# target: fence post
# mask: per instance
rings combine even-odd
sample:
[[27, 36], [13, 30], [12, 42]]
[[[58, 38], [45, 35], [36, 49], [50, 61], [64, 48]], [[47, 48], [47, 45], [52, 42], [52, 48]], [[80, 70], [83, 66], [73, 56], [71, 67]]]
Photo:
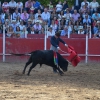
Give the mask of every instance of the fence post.
[[5, 25], [3, 25], [3, 62], [5, 62]]
[[86, 54], [85, 59], [85, 63], [89, 62], [88, 61], [88, 34], [86, 34], [86, 51], [85, 56]]

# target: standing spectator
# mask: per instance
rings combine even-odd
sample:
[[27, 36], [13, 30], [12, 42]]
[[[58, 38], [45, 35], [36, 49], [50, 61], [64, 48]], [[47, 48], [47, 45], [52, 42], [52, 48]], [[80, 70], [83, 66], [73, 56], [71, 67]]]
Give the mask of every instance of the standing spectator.
[[74, 20], [75, 23], [78, 19], [79, 16], [80, 18], [80, 14], [76, 11], [78, 10], [74, 10], [74, 14], [73, 12], [72, 17]]
[[61, 2], [60, 0], [56, 6], [56, 11], [57, 13], [61, 11], [63, 7], [61, 3]]
[[15, 11], [17, 6], [15, 1], [13, 0], [11, 0], [9, 3], [9, 10], [12, 15]]
[[20, 0], [19, 3], [18, 1], [16, 5], [19, 13], [22, 13], [23, 8], [23, 4]]
[[63, 6], [62, 10], [66, 10], [68, 7], [68, 5], [67, 0], [66, 0], [63, 2]]
[[18, 9], [16, 9], [12, 16], [12, 19], [15, 20], [16, 20], [16, 18], [21, 16], [21, 15], [18, 11]]
[[91, 10], [91, 14], [93, 14], [94, 11], [97, 11], [98, 6], [99, 8], [99, 3], [95, 1], [97, 0], [92, 0], [94, 1], [90, 2], [90, 6], [89, 4]]
[[81, 6], [81, 0], [74, 0], [74, 10], [75, 8], [78, 12]]
[[48, 24], [49, 27], [50, 25], [50, 14], [47, 9], [48, 8], [45, 8], [43, 13], [42, 14], [42, 18], [44, 22], [45, 20]]
[[25, 2], [25, 8], [28, 13], [29, 13], [30, 9], [33, 5], [33, 1], [32, 3], [31, 0], [29, 0]]
[[8, 4], [7, 0], [4, 0], [3, 4], [2, 5], [2, 9], [5, 13], [8, 9], [9, 11], [9, 2]]
[[34, 27], [35, 34], [40, 34], [41, 32], [42, 27], [39, 22], [39, 20], [37, 20], [33, 27]]
[[29, 15], [25, 9], [24, 11], [21, 15], [21, 20], [25, 21], [24, 22], [24, 25], [26, 25], [29, 18]]

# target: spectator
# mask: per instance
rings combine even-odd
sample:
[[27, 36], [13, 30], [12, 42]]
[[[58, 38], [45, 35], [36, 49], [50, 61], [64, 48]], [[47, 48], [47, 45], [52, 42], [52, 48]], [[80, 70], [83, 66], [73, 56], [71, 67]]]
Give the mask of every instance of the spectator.
[[41, 18], [41, 14], [40, 16], [39, 14], [38, 19], [40, 22], [41, 25], [43, 23], [43, 19]]
[[89, 2], [87, 0], [83, 0], [83, 2], [81, 2], [81, 7], [85, 5], [87, 2], [89, 8]]
[[9, 37], [11, 37], [15, 34], [12, 26], [8, 26], [10, 27], [8, 28], [6, 36]]
[[12, 19], [15, 20], [16, 20], [16, 18], [21, 16], [21, 15], [18, 11], [18, 9], [16, 9], [12, 16]]
[[92, 20], [100, 20], [100, 15], [96, 10], [94, 14], [92, 14]]
[[22, 22], [24, 21], [20, 21], [20, 25], [19, 26], [21, 31], [23, 31], [23, 30], [25, 27], [24, 23]]
[[21, 20], [19, 16], [16, 18], [16, 23], [18, 27], [20, 24], [20, 22]]
[[54, 17], [57, 17], [58, 19], [58, 15], [54, 9], [52, 13], [51, 11], [50, 18], [50, 20], [53, 20]]
[[73, 26], [71, 21], [69, 21], [68, 24], [67, 28], [68, 27], [69, 34], [71, 34], [73, 29]]
[[96, 33], [95, 33], [93, 38], [100, 38], [100, 29], [98, 29]]
[[5, 21], [5, 15], [4, 11], [3, 11], [0, 16], [0, 19], [1, 21], [3, 25]]
[[62, 10], [66, 10], [67, 7], [68, 9], [68, 5], [67, 0], [66, 0], [63, 2], [63, 6]]
[[35, 34], [40, 34], [41, 32], [42, 27], [39, 22], [39, 20], [37, 20], [33, 27], [34, 27], [34, 30]]
[[23, 8], [23, 4], [20, 0], [19, 2], [17, 2], [16, 6], [18, 10], [19, 13], [22, 13]]
[[74, 0], [74, 10], [75, 8], [78, 12], [81, 6], [81, 0]]
[[31, 31], [30, 34], [35, 34], [34, 29], [34, 27], [31, 27]]
[[37, 20], [39, 15], [41, 16], [42, 14], [41, 15], [41, 10], [39, 9], [35, 15], [35, 19]]
[[8, 9], [9, 11], [9, 2], [8, 4], [7, 0], [4, 0], [3, 4], [2, 5], [2, 9], [5, 13]]
[[62, 30], [63, 30], [63, 29], [66, 24], [66, 20], [64, 16], [63, 16], [61, 20], [59, 20], [59, 29]]
[[27, 38], [28, 30], [27, 32], [26, 28], [25, 26], [21, 32], [20, 38]]
[[3, 33], [3, 26], [1, 20], [0, 21], [0, 34]]
[[52, 26], [52, 28], [55, 32], [59, 30], [58, 29], [57, 23], [56, 25], [53, 19], [50, 26], [51, 28]]
[[84, 34], [85, 33], [82, 26], [81, 25], [78, 29], [78, 34]]
[[42, 19], [48, 23], [48, 26], [50, 26], [50, 14], [47, 9], [48, 8], [45, 8], [43, 13], [42, 14]]
[[88, 25], [92, 24], [91, 23], [91, 19], [87, 16], [89, 15], [85, 15], [85, 18], [83, 20], [83, 24], [86, 23]]
[[34, 15], [32, 16], [30, 16], [30, 21], [31, 19], [33, 26], [35, 24], [36, 20], [34, 17]]
[[89, 4], [91, 10], [91, 14], [93, 14], [94, 11], [97, 11], [98, 6], [99, 8], [99, 3], [95, 1], [97, 0], [92, 0], [94, 1], [90, 2], [90, 6]]
[[57, 13], [61, 12], [63, 7], [61, 3], [61, 2], [60, 0], [56, 6], [56, 11]]
[[34, 13], [36, 14], [38, 10], [39, 8], [40, 10], [40, 4], [41, 6], [40, 2], [39, 2], [35, 0], [33, 0]]
[[6, 34], [9, 27], [9, 23], [7, 18], [5, 21], [5, 32]]
[[25, 21], [24, 22], [24, 25], [26, 25], [29, 18], [29, 15], [25, 9], [24, 11], [21, 15], [21, 20]]
[[69, 33], [70, 35], [70, 32], [67, 26], [65, 26], [63, 30], [61, 32], [61, 36], [68, 36]]
[[53, 27], [49, 27], [48, 31], [47, 32], [47, 39], [48, 37], [48, 36], [52, 36], [55, 35], [55, 31], [51, 28]]
[[78, 30], [80, 25], [78, 21], [76, 21], [74, 27], [75, 33], [79, 34], [78, 33]]
[[9, 3], [9, 11], [12, 15], [15, 11], [17, 6], [16, 4], [18, 4], [13, 0], [11, 0]]
[[32, 3], [31, 0], [29, 0], [25, 2], [25, 6], [26, 12], [28, 12], [29, 14], [30, 9], [33, 5], [33, 1]]
[[17, 26], [16, 29], [15, 34], [17, 38], [19, 38], [21, 34], [21, 31], [19, 26]]
[[53, 12], [53, 5], [51, 1], [50, 1], [48, 5], [50, 13], [51, 12]]
[[64, 11], [62, 9], [62, 11], [58, 13], [58, 18], [61, 19], [62, 19], [62, 18], [64, 15]]

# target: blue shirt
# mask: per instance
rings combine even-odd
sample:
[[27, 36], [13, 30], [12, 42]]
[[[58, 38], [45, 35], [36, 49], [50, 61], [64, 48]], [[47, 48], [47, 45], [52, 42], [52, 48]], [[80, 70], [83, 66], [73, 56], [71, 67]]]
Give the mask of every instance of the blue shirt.
[[58, 46], [59, 48], [59, 42], [64, 43], [62, 44], [66, 44], [61, 38], [57, 38], [54, 36], [52, 36], [50, 40], [51, 45], [52, 45], [57, 48]]
[[39, 8], [40, 6], [40, 2], [36, 1], [34, 5], [33, 3], [33, 7], [35, 8]]

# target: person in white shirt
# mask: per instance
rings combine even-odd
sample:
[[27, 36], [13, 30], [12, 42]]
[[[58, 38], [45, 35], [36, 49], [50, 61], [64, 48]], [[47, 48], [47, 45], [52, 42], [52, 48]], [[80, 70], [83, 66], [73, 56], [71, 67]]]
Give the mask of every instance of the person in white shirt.
[[60, 12], [61, 11], [63, 7], [61, 3], [61, 1], [59, 1], [59, 2], [56, 6], [56, 12]]
[[21, 31], [23, 31], [23, 30], [25, 27], [24, 23], [22, 22], [24, 21], [20, 21], [20, 25], [19, 26]]
[[87, 0], [83, 0], [82, 4], [81, 2], [81, 7], [85, 5], [87, 2], [89, 8], [89, 2]]
[[12, 15], [14, 13], [17, 6], [16, 7], [16, 2], [13, 0], [11, 0], [9, 3], [9, 10]]
[[20, 2], [17, 2], [16, 6], [18, 10], [19, 13], [22, 13], [23, 7], [23, 3], [19, 1]]
[[91, 1], [89, 6], [91, 10], [91, 14], [93, 14], [93, 11], [96, 11], [99, 6], [99, 3], [97, 2], [95, 1], [97, 0], [93, 0], [92, 3]]
[[85, 33], [83, 29], [84, 28], [80, 26], [78, 32], [78, 34], [84, 34]]
[[48, 31], [47, 32], [47, 39], [48, 37], [49, 36], [54, 36], [55, 35], [55, 31], [51, 28], [53, 27], [49, 27]]
[[38, 20], [38, 16], [43, 14], [41, 14], [41, 10], [39, 8], [37, 12], [35, 15], [35, 19]]
[[44, 10], [44, 11], [41, 16], [44, 22], [45, 20], [48, 24], [49, 27], [50, 25], [50, 14], [47, 9], [46, 7]]

